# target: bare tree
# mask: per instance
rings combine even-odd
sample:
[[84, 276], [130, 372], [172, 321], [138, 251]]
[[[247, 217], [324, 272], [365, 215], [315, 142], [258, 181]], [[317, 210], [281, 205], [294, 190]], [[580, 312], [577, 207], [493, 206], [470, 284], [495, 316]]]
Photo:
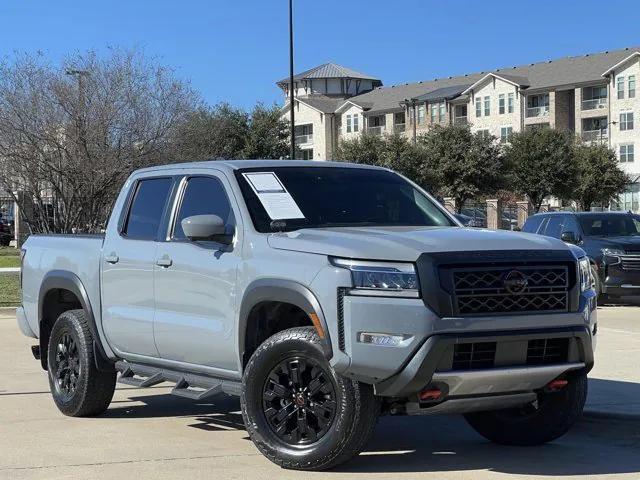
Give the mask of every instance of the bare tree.
[[172, 71], [159, 65], [139, 52], [114, 49], [106, 56], [99, 56], [93, 52], [69, 56], [58, 67], [47, 63], [41, 55], [18, 55], [13, 61], [0, 64], [0, 188], [13, 195], [33, 232], [96, 231], [102, 226], [120, 187], [132, 170], [152, 164], [169, 162], [169, 141], [177, 127], [198, 104], [198, 98], [187, 83], [177, 79]]

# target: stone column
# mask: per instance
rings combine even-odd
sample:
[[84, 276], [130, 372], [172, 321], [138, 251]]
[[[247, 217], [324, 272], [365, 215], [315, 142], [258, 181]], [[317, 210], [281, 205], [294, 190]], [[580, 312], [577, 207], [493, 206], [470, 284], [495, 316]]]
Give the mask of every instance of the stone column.
[[456, 212], [456, 202], [454, 198], [452, 197], [445, 197], [443, 198], [444, 206], [450, 213], [455, 214]]
[[521, 230], [528, 217], [532, 212], [532, 207], [529, 201], [525, 200], [526, 201], [520, 201], [516, 202], [517, 206], [517, 225]]
[[503, 205], [501, 200], [497, 199], [486, 199], [487, 209], [487, 228], [496, 230], [501, 228], [503, 209]]

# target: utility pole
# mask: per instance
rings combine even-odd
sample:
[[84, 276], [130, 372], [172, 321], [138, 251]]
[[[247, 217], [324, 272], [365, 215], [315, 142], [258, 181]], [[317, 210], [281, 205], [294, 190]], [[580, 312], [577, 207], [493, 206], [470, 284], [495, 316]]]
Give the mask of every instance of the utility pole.
[[293, 0], [289, 0], [289, 70], [290, 76], [289, 74], [290, 113], [290, 130], [291, 135], [290, 144], [290, 159], [295, 159], [295, 153], [296, 149], [295, 140], [295, 124], [294, 101], [294, 58], [293, 25]]

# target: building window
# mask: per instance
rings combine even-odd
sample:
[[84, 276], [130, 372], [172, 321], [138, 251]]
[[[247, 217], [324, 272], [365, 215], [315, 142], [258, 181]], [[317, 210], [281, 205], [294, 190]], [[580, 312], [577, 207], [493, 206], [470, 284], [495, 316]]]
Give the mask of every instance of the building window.
[[633, 130], [634, 126], [634, 119], [633, 112], [627, 112], [625, 113], [621, 113], [620, 116], [620, 131], [622, 131]]
[[617, 79], [617, 98], [620, 99], [624, 99], [624, 77], [620, 75]]
[[313, 160], [313, 149], [301, 149], [303, 150], [299, 150], [298, 159], [305, 160]]
[[514, 93], [509, 93], [508, 96], [508, 113], [514, 113], [514, 105], [515, 97]]
[[434, 124], [435, 124], [437, 120], [438, 104], [432, 104], [430, 105], [431, 123]]
[[359, 130], [359, 116], [358, 114], [354, 114], [353, 117], [353, 132], [358, 132]]
[[486, 116], [490, 116], [490, 98], [489, 96], [485, 96], [484, 99], [484, 115]]
[[425, 120], [425, 105], [419, 105], [417, 108], [417, 123], [419, 124], [423, 124]]
[[620, 148], [619, 152], [620, 162], [624, 162], [626, 163], [634, 161], [634, 144], [623, 144], [618, 148]]
[[481, 138], [489, 138], [490, 136], [489, 130], [487, 129], [482, 129], [484, 130], [479, 130], [477, 131], [477, 135]]
[[351, 133], [352, 131], [352, 115], [348, 114], [350, 115], [346, 115], [346, 131], [347, 133]]
[[628, 78], [628, 97], [630, 98], [634, 98], [635, 96], [635, 75], [630, 75]]
[[501, 127], [500, 134], [500, 141], [503, 143], [508, 141], [510, 136], [513, 132], [513, 130], [511, 126], [507, 127]]
[[476, 97], [475, 102], [475, 109], [476, 111], [475, 116], [477, 117], [481, 117], [482, 115], [482, 102], [481, 97]]
[[504, 114], [505, 112], [505, 96], [504, 94], [500, 94], [499, 97], [499, 114]]
[[439, 105], [439, 119], [440, 123], [443, 123], [445, 120], [446, 105], [445, 102], [441, 102]]

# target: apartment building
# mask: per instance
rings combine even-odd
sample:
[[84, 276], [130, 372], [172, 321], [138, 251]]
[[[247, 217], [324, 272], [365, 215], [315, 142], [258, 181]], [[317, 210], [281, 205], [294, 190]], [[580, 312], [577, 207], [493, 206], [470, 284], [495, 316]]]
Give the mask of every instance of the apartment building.
[[[622, 168], [629, 173], [632, 181], [627, 192], [620, 197], [619, 208], [640, 212], [640, 157], [636, 156], [640, 149], [640, 92], [636, 93], [636, 81], [640, 79], [640, 47], [572, 57], [414, 83], [385, 87], [379, 79], [336, 64], [326, 64], [294, 76], [296, 129], [301, 159], [332, 159], [340, 140], [354, 137], [366, 132], [378, 135], [398, 133], [413, 139], [436, 124], [468, 124], [472, 131], [492, 136], [501, 141], [506, 141], [511, 133], [530, 128], [550, 127], [572, 132], [587, 142], [603, 142], [616, 151]], [[288, 96], [290, 80], [284, 79], [277, 84]], [[288, 115], [289, 101], [285, 98], [284, 116]]]

